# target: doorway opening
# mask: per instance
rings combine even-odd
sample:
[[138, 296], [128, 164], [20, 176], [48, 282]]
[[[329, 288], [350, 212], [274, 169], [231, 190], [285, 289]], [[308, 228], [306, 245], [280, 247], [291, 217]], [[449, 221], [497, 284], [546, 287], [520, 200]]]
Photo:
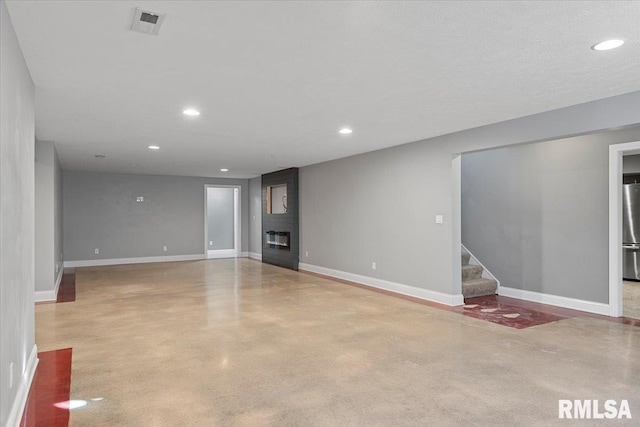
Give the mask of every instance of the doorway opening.
[[[640, 141], [626, 143], [609, 146], [609, 297], [610, 315], [616, 317], [624, 316], [637, 318], [640, 310], [636, 310], [633, 299], [640, 294], [637, 290], [639, 283], [624, 280], [629, 274], [624, 272], [624, 268], [633, 268], [630, 263], [635, 265], [636, 251], [634, 242], [630, 242], [628, 237], [629, 231], [623, 224], [630, 221], [629, 215], [635, 216], [631, 204], [636, 203], [632, 194], [624, 194], [633, 192], [633, 186], [625, 186], [624, 178], [625, 170], [623, 164], [623, 157], [636, 155], [640, 154]], [[629, 258], [623, 263], [625, 255]]]
[[235, 258], [239, 256], [240, 240], [240, 232], [239, 228], [240, 220], [240, 213], [239, 200], [241, 190], [239, 186], [205, 185], [205, 212], [204, 219], [205, 237], [204, 241], [205, 247], [205, 258], [209, 259], [220, 258]]
[[[611, 144], [606, 148], [609, 152], [608, 177], [608, 195], [602, 194], [605, 188], [599, 187], [602, 195], [609, 198], [608, 219], [604, 215], [607, 209], [601, 205], [600, 219], [596, 218], [595, 226], [604, 225], [603, 220], [608, 221], [608, 233], [600, 227], [600, 245], [598, 251], [585, 252], [586, 255], [599, 258], [603, 264], [599, 270], [602, 275], [592, 287], [602, 294], [602, 302], [554, 292], [550, 286], [536, 288], [530, 285], [526, 290], [507, 287], [500, 287], [500, 295], [616, 317], [625, 316], [623, 284], [623, 202], [623, 156], [640, 154], [640, 141], [621, 143], [613, 141], [619, 137], [610, 137], [599, 142]], [[566, 199], [556, 186], [551, 193], [534, 188], [530, 188], [525, 191], [519, 186], [514, 188], [514, 192], [539, 199], [544, 195], [546, 201], [551, 196], [555, 197], [554, 202], [546, 202], [547, 215], [541, 216], [527, 208], [525, 219], [541, 224], [536, 229], [546, 230], [546, 234], [530, 233], [527, 237], [527, 245], [511, 246], [526, 249], [521, 258], [529, 262], [536, 262], [540, 265], [544, 261], [550, 268], [528, 268], [535, 273], [540, 271], [549, 272], [549, 284], [565, 283], [572, 284], [571, 279], [564, 282], [558, 279], [567, 275], [566, 270], [551, 267], [561, 265], [551, 255], [563, 250], [549, 251], [554, 248], [573, 247], [561, 243], [569, 237], [582, 233], [587, 241], [591, 241], [591, 233], [583, 225], [567, 220], [568, 216], [562, 217], [557, 215], [559, 207], [566, 206], [560, 203]], [[454, 246], [456, 250], [462, 240], [460, 224], [462, 208], [459, 201], [461, 197], [460, 178], [461, 168], [456, 158], [453, 162], [454, 180]], [[528, 157], [519, 165], [511, 158], [507, 158], [511, 169], [526, 176], [528, 167], [534, 165]], [[569, 157], [559, 155], [554, 157], [556, 170], [561, 170], [561, 160]], [[557, 181], [557, 174], [548, 174], [547, 189]], [[490, 199], [485, 201], [494, 203], [485, 211], [490, 219], [495, 212], [495, 203]], [[593, 198], [576, 198], [577, 202], [583, 201], [582, 206], [592, 206]], [[559, 150], [558, 154], [571, 152], [566, 145], [552, 145]], [[561, 226], [565, 234], [551, 232], [551, 225]], [[541, 151], [538, 162], [549, 169], [548, 159], [542, 157]], [[572, 259], [573, 265], [579, 265], [579, 257], [574, 255], [582, 251], [576, 249]], [[460, 290], [460, 280], [454, 275], [454, 291]], [[523, 261], [518, 260], [510, 265], [525, 266]], [[482, 166], [493, 173], [494, 169], [483, 162]], [[454, 251], [455, 269], [459, 256]], [[602, 245], [606, 244], [608, 238], [608, 255]], [[536, 276], [530, 275], [533, 279], [530, 283], [537, 284]], [[577, 143], [570, 136], [566, 143]], [[510, 250], [509, 254], [520, 255], [516, 250]], [[504, 279], [506, 283], [516, 283], [516, 281]], [[608, 260], [608, 272], [603, 268]], [[507, 179], [497, 180], [509, 184]], [[577, 170], [582, 178], [584, 172]], [[605, 295], [608, 289], [608, 302]], [[546, 245], [541, 247], [540, 241]], [[595, 176], [594, 179], [603, 179]]]

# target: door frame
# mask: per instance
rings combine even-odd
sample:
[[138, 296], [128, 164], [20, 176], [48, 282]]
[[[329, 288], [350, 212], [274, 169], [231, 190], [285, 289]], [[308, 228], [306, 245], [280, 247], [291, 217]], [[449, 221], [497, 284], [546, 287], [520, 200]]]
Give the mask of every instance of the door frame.
[[623, 160], [623, 156], [627, 155], [640, 154], [640, 141], [636, 141], [626, 143], [610, 145], [609, 148], [609, 306], [610, 316], [617, 317], [623, 316], [622, 274], [622, 222]]
[[[241, 196], [241, 185], [230, 185], [204, 184], [204, 259], [231, 258], [238, 258], [241, 253]], [[234, 193], [234, 249], [210, 250], [208, 248], [209, 235], [208, 224], [208, 188], [231, 188], [236, 190]]]

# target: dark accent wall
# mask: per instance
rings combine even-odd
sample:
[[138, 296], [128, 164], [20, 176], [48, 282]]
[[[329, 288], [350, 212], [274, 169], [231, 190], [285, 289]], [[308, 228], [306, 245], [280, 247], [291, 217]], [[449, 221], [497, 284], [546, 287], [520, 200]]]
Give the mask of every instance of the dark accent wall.
[[[266, 263], [272, 264], [296, 270], [298, 270], [299, 254], [299, 220], [298, 171], [297, 167], [283, 170], [263, 175], [262, 176], [262, 261]], [[287, 184], [287, 213], [283, 214], [267, 214], [267, 187], [282, 184]], [[283, 250], [266, 245], [266, 231], [286, 232], [290, 232], [290, 250]]]

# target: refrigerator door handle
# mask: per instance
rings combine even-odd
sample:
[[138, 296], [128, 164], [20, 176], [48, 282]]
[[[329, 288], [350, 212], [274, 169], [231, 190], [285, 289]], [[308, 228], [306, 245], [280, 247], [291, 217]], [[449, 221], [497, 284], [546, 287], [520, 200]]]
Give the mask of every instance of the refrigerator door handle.
[[640, 245], [632, 245], [626, 244], [628, 245], [623, 245], [623, 249], [640, 250]]

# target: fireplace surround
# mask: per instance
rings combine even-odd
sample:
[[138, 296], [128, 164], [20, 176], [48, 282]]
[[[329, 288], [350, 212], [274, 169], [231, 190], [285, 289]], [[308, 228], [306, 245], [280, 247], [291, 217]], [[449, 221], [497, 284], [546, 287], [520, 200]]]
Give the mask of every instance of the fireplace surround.
[[262, 262], [297, 270], [299, 261], [299, 223], [298, 214], [299, 210], [298, 185], [298, 168], [292, 168], [262, 175]]

